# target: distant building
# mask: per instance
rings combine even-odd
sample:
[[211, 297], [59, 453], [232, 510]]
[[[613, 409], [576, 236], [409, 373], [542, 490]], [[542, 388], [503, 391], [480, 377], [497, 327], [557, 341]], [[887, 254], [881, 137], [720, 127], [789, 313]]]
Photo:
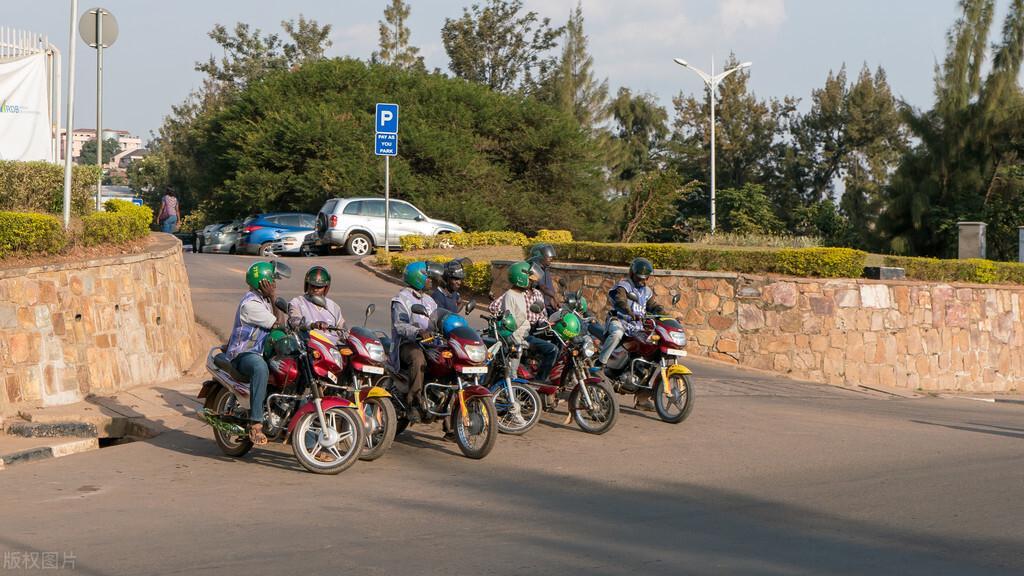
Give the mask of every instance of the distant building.
[[[119, 153], [129, 152], [143, 148], [141, 137], [131, 135], [128, 131], [120, 130], [103, 130], [104, 139], [116, 139], [119, 146]], [[77, 161], [81, 154], [82, 146], [88, 141], [96, 139], [96, 129], [75, 129], [72, 133], [72, 159]], [[107, 160], [104, 165], [109, 168], [116, 168], [121, 158], [115, 157]], [[63, 160], [64, 143], [66, 138], [66, 130], [61, 130], [61, 159]]]

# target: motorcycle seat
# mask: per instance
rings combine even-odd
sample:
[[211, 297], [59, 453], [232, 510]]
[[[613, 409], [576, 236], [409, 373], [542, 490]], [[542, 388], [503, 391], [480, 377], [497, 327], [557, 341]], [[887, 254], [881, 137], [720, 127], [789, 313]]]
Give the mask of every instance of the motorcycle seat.
[[216, 366], [230, 375], [235, 380], [242, 383], [248, 383], [250, 378], [236, 370], [231, 361], [227, 357], [225, 353], [220, 353], [215, 356], [213, 361]]
[[392, 342], [390, 337], [388, 336], [381, 335], [379, 339], [381, 344], [384, 349], [386, 353], [390, 353], [391, 347]]
[[487, 336], [481, 336], [483, 343], [489, 348], [494, 345], [497, 341], [497, 339]]

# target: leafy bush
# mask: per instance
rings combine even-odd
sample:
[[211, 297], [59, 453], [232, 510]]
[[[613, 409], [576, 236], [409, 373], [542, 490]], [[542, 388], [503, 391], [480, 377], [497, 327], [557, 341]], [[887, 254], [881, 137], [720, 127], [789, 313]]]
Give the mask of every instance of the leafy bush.
[[1024, 284], [1024, 263], [998, 262], [982, 259], [970, 259], [962, 260], [893, 256], [885, 256], [883, 265], [887, 266], [903, 268], [908, 279], [942, 282], [963, 282], [987, 284], [992, 283], [1007, 283]]
[[772, 273], [818, 277], [858, 277], [862, 276], [866, 253], [846, 248], [753, 249], [700, 247], [680, 244], [630, 244], [575, 242], [555, 245], [560, 260], [565, 260], [626, 265], [635, 257], [649, 258], [656, 268], [738, 272], [745, 273]]
[[572, 232], [568, 230], [552, 230], [540, 229], [532, 240], [533, 243], [565, 243], [572, 242], [573, 240]]
[[[0, 161], [0, 210], [53, 213], [63, 213], [64, 170], [62, 165], [41, 162]], [[90, 213], [94, 204], [95, 193], [99, 170], [96, 166], [86, 165], [74, 165], [72, 169], [72, 187], [71, 191], [72, 215], [81, 216]]]
[[61, 220], [54, 216], [45, 214], [14, 212], [0, 212], [0, 258], [16, 252], [43, 254], [53, 254], [62, 250], [68, 242], [64, 231]]
[[437, 248], [443, 243], [449, 243], [454, 247], [499, 246], [505, 245], [518, 246], [526, 246], [530, 241], [524, 234], [517, 232], [509, 232], [491, 231], [489, 232], [477, 232], [445, 234], [434, 236], [408, 235], [400, 239], [402, 249], [407, 251], [420, 249]]
[[[466, 275], [463, 284], [464, 288], [471, 292], [485, 294], [491, 289], [491, 263], [487, 261], [476, 261], [464, 267]], [[393, 273], [400, 276], [403, 274], [405, 266], [420, 259], [412, 257], [390, 254], [388, 264]], [[442, 263], [452, 260], [452, 258], [441, 256], [428, 257], [427, 261]], [[382, 256], [378, 254], [378, 263], [382, 263]]]
[[128, 201], [118, 200], [109, 200], [104, 205], [106, 211], [93, 213], [83, 218], [83, 231], [82, 240], [85, 245], [90, 246], [111, 243], [119, 244], [131, 241], [148, 235], [153, 218], [152, 210], [144, 206], [137, 206]]
[[822, 245], [821, 239], [813, 236], [797, 236], [766, 234], [744, 234], [725, 232], [717, 232], [713, 234], [702, 234], [692, 240], [694, 244], [709, 246], [756, 247], [785, 248], [799, 248], [818, 247]]

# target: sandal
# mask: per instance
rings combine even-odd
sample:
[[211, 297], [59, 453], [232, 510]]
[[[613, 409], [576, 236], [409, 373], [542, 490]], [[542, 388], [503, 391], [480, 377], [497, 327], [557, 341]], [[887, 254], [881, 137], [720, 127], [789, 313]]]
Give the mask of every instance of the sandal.
[[262, 425], [257, 424], [250, 427], [249, 432], [249, 440], [256, 446], [262, 446], [268, 444], [268, 439], [262, 430]]

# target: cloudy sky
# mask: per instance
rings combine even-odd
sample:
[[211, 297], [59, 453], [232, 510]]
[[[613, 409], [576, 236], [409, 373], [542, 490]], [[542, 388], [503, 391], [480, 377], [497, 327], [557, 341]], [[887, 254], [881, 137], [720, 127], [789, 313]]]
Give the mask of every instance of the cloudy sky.
[[[751, 87], [761, 96], [797, 96], [806, 102], [812, 89], [821, 86], [829, 71], [845, 64], [855, 72], [863, 65], [884, 67], [896, 93], [916, 106], [930, 106], [933, 66], [945, 52], [945, 33], [956, 17], [956, 0], [583, 0], [583, 9], [597, 74], [608, 79], [613, 93], [620, 86], [654, 94], [667, 107], [675, 94], [700, 92], [702, 85], [696, 75], [671, 62], [677, 56], [708, 70], [713, 56], [720, 61], [734, 51], [740, 59], [753, 61]], [[302, 15], [333, 26], [331, 55], [367, 58], [376, 47], [385, 0], [174, 0], [103, 0], [102, 6], [116, 15], [121, 32], [115, 45], [104, 52], [105, 76], [104, 122], [108, 128], [127, 129], [147, 139], [174, 105], [201, 83], [193, 63], [208, 58], [216, 47], [206, 34], [216, 24], [246, 22], [265, 31], [280, 32], [280, 21]], [[6, 2], [0, 14], [0, 25], [48, 35], [64, 54], [67, 65], [70, 0], [36, 0], [32, 2]], [[410, 23], [412, 44], [419, 46], [429, 68], [448, 66], [439, 31], [446, 17], [458, 17], [470, 0], [408, 0], [412, 8]], [[75, 127], [95, 127], [95, 52], [78, 41]], [[525, 7], [551, 19], [553, 23], [563, 24], [577, 0], [525, 0]], [[999, 28], [1008, 0], [1001, 0], [995, 28]], [[80, 3], [80, 13], [94, 6], [93, 2]]]

